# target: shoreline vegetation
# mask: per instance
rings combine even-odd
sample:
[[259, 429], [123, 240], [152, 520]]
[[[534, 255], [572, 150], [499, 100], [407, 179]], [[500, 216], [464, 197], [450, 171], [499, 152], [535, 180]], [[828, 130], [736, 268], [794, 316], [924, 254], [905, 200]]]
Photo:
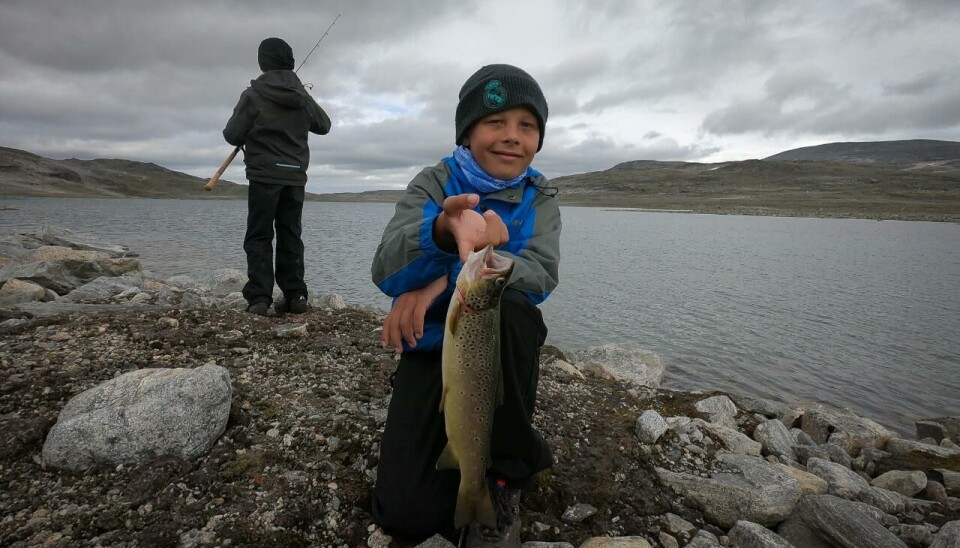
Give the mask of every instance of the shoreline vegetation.
[[[178, 275], [161, 281], [142, 269], [135, 251], [51, 226], [0, 233], [0, 439], [0, 544], [7, 546], [109, 546], [415, 546], [421, 539], [392, 539], [372, 522], [370, 500], [396, 356], [378, 345], [383, 311], [350, 306], [339, 296], [312, 291], [311, 308], [305, 315], [266, 318], [243, 313], [242, 272], [226, 268], [201, 279]], [[522, 539], [538, 547], [607, 547], [832, 546], [946, 548], [960, 543], [960, 417], [940, 417], [916, 422], [917, 439], [907, 439], [849, 410], [710, 391], [674, 391], [660, 386], [669, 369], [653, 352], [614, 343], [575, 351], [544, 347], [535, 423], [553, 448], [557, 462], [521, 497]], [[452, 546], [451, 539], [436, 536], [428, 546]]]
[[[624, 162], [606, 170], [552, 178], [549, 184], [557, 189], [562, 205], [686, 213], [951, 222], [960, 222], [960, 142], [912, 140], [869, 143], [836, 143], [787, 151], [765, 159], [714, 163], [647, 161]], [[212, 193], [202, 191], [205, 180], [152, 164], [125, 160], [52, 160], [24, 151], [0, 147], [0, 199], [16, 197], [217, 199], [246, 199], [246, 186], [222, 180]], [[401, 189], [325, 194], [307, 193], [307, 201], [394, 203], [402, 193]]]

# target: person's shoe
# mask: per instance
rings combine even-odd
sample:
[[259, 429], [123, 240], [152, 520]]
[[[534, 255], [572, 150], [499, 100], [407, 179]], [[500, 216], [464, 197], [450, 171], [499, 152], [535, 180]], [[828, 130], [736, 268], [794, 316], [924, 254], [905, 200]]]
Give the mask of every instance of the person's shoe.
[[283, 312], [293, 314], [303, 314], [308, 310], [309, 306], [307, 297], [303, 295], [298, 295], [289, 299], [285, 298], [283, 303], [280, 306], [280, 311]]
[[497, 528], [488, 528], [476, 522], [472, 522], [468, 525], [464, 541], [461, 545], [466, 548], [487, 548], [491, 547], [504, 548], [519, 548], [521, 544], [520, 540], [521, 524], [519, 508], [520, 494], [520, 489], [507, 489], [505, 483], [499, 479], [491, 489], [494, 506], [497, 511]]
[[269, 316], [270, 308], [270, 303], [263, 301], [259, 301], [249, 305], [246, 309], [247, 313], [253, 314], [265, 317]]

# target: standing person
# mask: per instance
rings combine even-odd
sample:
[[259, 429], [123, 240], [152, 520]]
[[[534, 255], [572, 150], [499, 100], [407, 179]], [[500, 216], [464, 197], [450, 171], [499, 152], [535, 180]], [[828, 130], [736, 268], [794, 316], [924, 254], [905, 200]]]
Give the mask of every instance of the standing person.
[[[248, 280], [243, 289], [243, 295], [248, 304], [247, 312], [263, 316], [269, 315], [275, 279], [284, 296], [282, 304], [276, 307], [278, 312], [302, 313], [307, 310], [307, 289], [304, 279], [304, 247], [301, 237], [301, 221], [309, 159], [308, 132], [324, 135], [331, 129], [331, 121], [324, 111], [307, 92], [293, 70], [294, 64], [292, 49], [283, 39], [273, 37], [262, 40], [258, 52], [258, 61], [262, 73], [242, 94], [223, 132], [224, 139], [231, 145], [244, 147], [244, 160], [249, 183], [247, 227], [244, 241]], [[273, 247], [274, 225], [277, 243], [275, 272]]]
[[383, 292], [396, 299], [383, 324], [382, 344], [403, 353], [392, 379], [393, 392], [383, 435], [372, 509], [375, 520], [390, 534], [406, 538], [424, 538], [440, 532], [451, 536], [459, 479], [458, 470], [436, 470], [436, 462], [447, 441], [443, 415], [438, 411], [442, 387], [441, 360], [443, 325], [458, 274], [468, 254], [489, 244], [516, 263], [501, 299], [501, 361], [505, 392], [504, 403], [495, 410], [491, 443], [492, 466], [486, 474], [498, 516], [498, 527], [490, 530], [473, 521], [466, 529], [466, 546], [519, 546], [520, 529], [519, 508], [520, 490], [532, 487], [534, 474], [553, 465], [551, 449], [532, 424], [539, 373], [539, 352], [548, 332], [537, 305], [557, 286], [561, 224], [555, 189], [546, 186], [546, 178], [529, 166], [542, 146], [548, 109], [539, 85], [530, 75], [513, 65], [486, 65], [468, 79], [461, 89], [455, 118], [457, 147], [451, 156], [420, 172], [408, 186], [385, 230], [372, 264], [372, 279]]

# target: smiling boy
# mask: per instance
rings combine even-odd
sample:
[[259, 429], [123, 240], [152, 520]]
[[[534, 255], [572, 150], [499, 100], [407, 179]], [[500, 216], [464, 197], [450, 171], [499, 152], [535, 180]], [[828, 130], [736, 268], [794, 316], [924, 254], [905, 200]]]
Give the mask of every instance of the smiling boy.
[[501, 64], [484, 66], [467, 80], [460, 92], [455, 121], [457, 147], [451, 156], [418, 174], [408, 186], [385, 230], [372, 265], [372, 279], [384, 293], [396, 299], [383, 325], [382, 344], [403, 353], [392, 379], [393, 391], [383, 436], [372, 508], [375, 519], [389, 534], [410, 539], [425, 538], [437, 533], [452, 535], [453, 515], [459, 481], [457, 470], [436, 470], [437, 459], [446, 442], [443, 415], [438, 411], [442, 384], [440, 363], [444, 320], [457, 275], [469, 253], [489, 245], [516, 263], [501, 300], [501, 363], [506, 397], [494, 416], [488, 479], [498, 515], [497, 528], [489, 529], [472, 522], [466, 532], [466, 546], [519, 546], [521, 526], [519, 516], [520, 490], [532, 487], [534, 474], [552, 465], [552, 452], [543, 438], [532, 425], [539, 371], [539, 352], [548, 332], [538, 306], [557, 285], [561, 223], [555, 189], [546, 186], [546, 179], [530, 165], [542, 146], [548, 109], [540, 87], [530, 75], [516, 67]]

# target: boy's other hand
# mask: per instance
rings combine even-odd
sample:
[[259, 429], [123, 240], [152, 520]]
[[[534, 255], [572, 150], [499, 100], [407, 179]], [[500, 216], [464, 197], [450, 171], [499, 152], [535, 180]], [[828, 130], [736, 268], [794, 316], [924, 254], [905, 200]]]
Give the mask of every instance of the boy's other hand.
[[452, 249], [454, 242], [462, 262], [466, 261], [472, 251], [480, 250], [489, 245], [497, 247], [509, 241], [509, 233], [504, 223], [497, 213], [489, 209], [482, 215], [472, 209], [479, 203], [479, 196], [475, 194], [463, 194], [446, 198], [443, 203], [443, 212], [438, 218], [435, 225], [435, 239], [441, 247]]
[[392, 348], [398, 353], [402, 353], [404, 340], [410, 348], [416, 348], [417, 340], [423, 335], [425, 312], [433, 302], [445, 289], [447, 285], [447, 276], [442, 276], [426, 286], [400, 295], [396, 300], [384, 321], [381, 338], [382, 348]]

